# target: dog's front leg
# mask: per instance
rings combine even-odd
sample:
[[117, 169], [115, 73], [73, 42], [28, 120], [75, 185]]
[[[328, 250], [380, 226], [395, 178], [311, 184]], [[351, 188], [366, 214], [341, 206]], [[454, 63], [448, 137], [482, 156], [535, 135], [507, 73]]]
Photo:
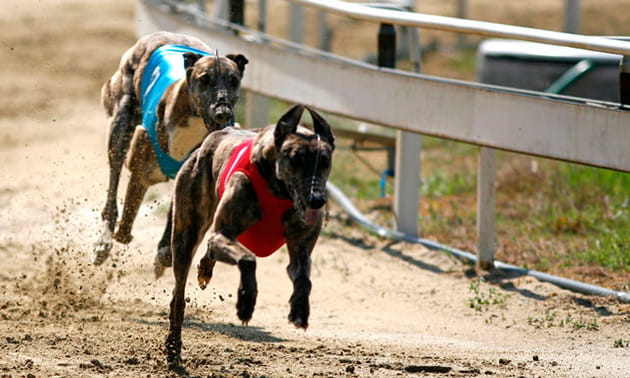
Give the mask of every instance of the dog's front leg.
[[93, 264], [98, 265], [102, 264], [108, 257], [113, 245], [112, 236], [115, 226], [118, 214], [117, 206], [116, 202], [119, 182], [123, 163], [128, 150], [133, 131], [132, 124], [134, 116], [134, 109], [136, 105], [135, 97], [131, 94], [123, 94], [118, 103], [117, 109], [111, 121], [108, 145], [109, 171], [109, 183], [107, 191], [107, 199], [102, 213], [103, 227], [100, 238], [95, 244], [92, 257]]
[[128, 244], [132, 239], [131, 231], [144, 197], [149, 187], [157, 183], [169, 180], [165, 175], [153, 173], [158, 170], [158, 163], [145, 127], [139, 126], [135, 130], [128, 155], [127, 165], [130, 171], [130, 177], [128, 181], [123, 210], [119, 224], [113, 238], [122, 244]]
[[200, 286], [204, 289], [212, 276], [212, 270], [217, 260], [232, 265], [238, 265], [240, 272], [240, 282], [237, 297], [237, 315], [244, 325], [248, 323], [252, 316], [257, 298], [256, 261], [254, 254], [237, 241], [236, 237], [261, 218], [262, 213], [256, 201], [255, 192], [246, 176], [236, 172], [226, 186], [224, 194], [217, 207], [212, 225], [206, 253], [200, 262], [198, 269], [198, 278]]
[[256, 263], [256, 259], [253, 254], [239, 243], [221, 233], [213, 233], [208, 242], [208, 251], [212, 260], [224, 262], [233, 265], [238, 265], [240, 273], [240, 281], [237, 293], [237, 316], [242, 321], [243, 325], [247, 325], [252, 316], [255, 307], [257, 296]]
[[311, 290], [311, 282], [310, 278], [311, 264], [311, 253], [313, 249], [321, 228], [321, 220], [315, 226], [307, 226], [298, 219], [290, 221], [285, 227], [287, 246], [289, 253], [290, 260], [287, 268], [287, 272], [293, 284], [293, 292], [290, 298], [290, 311], [288, 316], [288, 320], [297, 327], [306, 329], [308, 326], [308, 320], [310, 313], [309, 297]]

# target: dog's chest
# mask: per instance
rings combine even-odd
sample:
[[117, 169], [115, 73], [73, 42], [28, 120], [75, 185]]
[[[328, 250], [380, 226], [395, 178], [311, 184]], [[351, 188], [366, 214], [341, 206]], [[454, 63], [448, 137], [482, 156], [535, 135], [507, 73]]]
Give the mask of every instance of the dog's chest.
[[199, 145], [207, 134], [207, 130], [202, 119], [198, 117], [188, 117], [187, 124], [181, 124], [176, 126], [169, 134], [169, 154], [174, 158], [178, 160], [183, 160], [193, 148]]

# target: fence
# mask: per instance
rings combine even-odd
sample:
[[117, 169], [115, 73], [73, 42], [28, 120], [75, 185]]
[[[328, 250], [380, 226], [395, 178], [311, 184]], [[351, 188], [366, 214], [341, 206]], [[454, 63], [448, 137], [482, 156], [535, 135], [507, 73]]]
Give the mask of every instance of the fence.
[[[495, 149], [504, 150], [622, 171], [630, 172], [630, 112], [618, 103], [610, 103], [445, 79], [366, 64], [278, 39], [232, 23], [210, 18], [174, 3], [156, 0], [138, 1], [137, 31], [140, 35], [159, 30], [167, 30], [200, 36], [220, 51], [244, 53], [251, 61], [242, 87], [257, 94], [290, 102], [302, 102], [330, 113], [365, 122], [391, 127], [398, 130], [396, 153], [396, 206], [399, 230], [415, 234], [417, 229], [418, 187], [419, 157], [419, 134], [441, 137], [480, 146], [478, 184], [478, 261], [482, 267], [492, 267], [494, 251], [494, 205]], [[444, 17], [375, 9], [335, 0], [289, 0], [296, 3], [335, 13], [385, 24], [429, 28], [490, 36], [506, 37], [558, 44], [630, 56], [630, 43], [598, 37], [584, 36]], [[230, 12], [230, 20], [242, 23], [242, 13]], [[232, 11], [243, 8], [241, 1], [233, 1]], [[365, 91], [365, 83], [370, 83], [370, 91]]]

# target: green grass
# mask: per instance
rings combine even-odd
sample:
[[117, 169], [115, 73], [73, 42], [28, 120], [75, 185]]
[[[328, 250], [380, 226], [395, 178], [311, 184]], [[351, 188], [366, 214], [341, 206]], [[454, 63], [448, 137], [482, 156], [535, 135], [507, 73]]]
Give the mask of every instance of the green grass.
[[556, 235], [576, 235], [587, 239], [587, 248], [575, 252], [574, 258], [582, 264], [595, 264], [613, 270], [630, 270], [630, 213], [628, 207], [630, 200], [630, 174], [603, 169], [567, 164], [560, 164], [551, 183], [550, 200], [547, 204], [541, 223], [545, 225]]
[[485, 291], [483, 287], [483, 279], [475, 279], [470, 282], [469, 291], [472, 295], [467, 301], [469, 307], [478, 312], [481, 312], [489, 310], [491, 306], [496, 306], [502, 309], [506, 308], [506, 301], [507, 295], [500, 292], [495, 288], [489, 285]]
[[476, 175], [468, 175], [459, 173], [449, 174], [447, 171], [439, 170], [423, 178], [421, 189], [422, 197], [429, 198], [433, 198], [463, 194], [473, 192], [476, 188]]
[[565, 318], [559, 316], [555, 310], [547, 313], [542, 317], [538, 318], [532, 317], [528, 317], [528, 324], [536, 328], [566, 327], [576, 331], [580, 330], [595, 331], [599, 331], [599, 325], [596, 317], [594, 317], [589, 320], [581, 319], [583, 318], [576, 319], [570, 314], [566, 314]]

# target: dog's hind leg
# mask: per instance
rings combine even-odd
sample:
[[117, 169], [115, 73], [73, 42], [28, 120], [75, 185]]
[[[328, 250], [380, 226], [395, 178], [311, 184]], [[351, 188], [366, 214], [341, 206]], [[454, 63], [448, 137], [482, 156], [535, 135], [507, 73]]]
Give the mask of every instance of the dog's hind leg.
[[313, 249], [321, 228], [321, 220], [318, 225], [304, 229], [305, 228], [299, 226], [287, 227], [288, 232], [286, 236], [287, 246], [289, 253], [290, 261], [287, 267], [287, 272], [293, 284], [293, 292], [289, 300], [290, 306], [290, 311], [288, 316], [288, 320], [297, 327], [306, 329], [308, 326], [308, 320], [310, 313], [309, 297], [311, 290], [310, 269], [311, 271], [311, 253]]
[[102, 212], [103, 227], [101, 235], [94, 248], [92, 258], [93, 264], [98, 265], [102, 264], [108, 257], [113, 244], [112, 237], [118, 215], [118, 213], [116, 201], [119, 181], [123, 163], [128, 150], [133, 130], [131, 126], [133, 121], [136, 104], [135, 98], [132, 94], [126, 93], [121, 96], [111, 122], [108, 146], [109, 172], [109, 180], [106, 203]]
[[[198, 212], [197, 206], [191, 202], [190, 198], [198, 198], [199, 194], [193, 192], [192, 180], [188, 174], [183, 174], [176, 182], [173, 199], [172, 235], [171, 237], [173, 270], [175, 279], [175, 286], [170, 306], [169, 322], [170, 326], [165, 343], [169, 368], [178, 368], [181, 361], [181, 332], [186, 304], [185, 299], [185, 288], [189, 270], [197, 247], [210, 223], [208, 218], [212, 215], [205, 212]], [[185, 164], [183, 170], [187, 169]]]
[[175, 258], [173, 264], [173, 270], [175, 278], [175, 286], [170, 304], [170, 308], [169, 321], [170, 325], [166, 340], [166, 344], [167, 360], [170, 368], [178, 367], [181, 362], [181, 349], [182, 345], [181, 336], [181, 331], [184, 317], [185, 305], [185, 288], [188, 274], [191, 264], [195, 247], [197, 243], [196, 230], [190, 226], [181, 230], [176, 230], [173, 234], [173, 243]]

